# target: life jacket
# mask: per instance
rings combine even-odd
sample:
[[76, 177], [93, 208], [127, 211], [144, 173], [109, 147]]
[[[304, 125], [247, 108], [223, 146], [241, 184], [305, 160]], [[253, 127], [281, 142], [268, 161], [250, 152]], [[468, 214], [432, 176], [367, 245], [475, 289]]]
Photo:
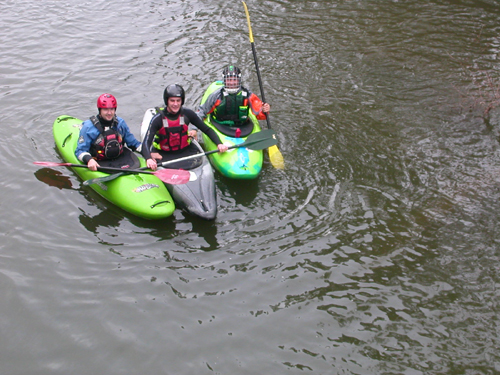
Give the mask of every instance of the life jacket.
[[89, 118], [93, 124], [98, 130], [100, 134], [92, 144], [90, 152], [97, 160], [110, 160], [118, 158], [123, 152], [124, 141], [120, 133], [115, 129], [118, 122], [115, 116], [112, 126], [103, 128], [99, 120], [95, 115]]
[[156, 134], [152, 145], [159, 150], [168, 151], [177, 151], [190, 145], [190, 139], [188, 135], [188, 126], [185, 122], [183, 111], [181, 108], [176, 119], [174, 120], [167, 118], [163, 109], [156, 107], [156, 111], [161, 114], [162, 118], [163, 126]]
[[230, 126], [240, 126], [248, 121], [249, 106], [248, 103], [248, 92], [245, 90], [241, 90], [236, 94], [229, 95], [225, 90], [222, 90], [222, 97], [219, 104], [214, 108], [213, 115], [218, 123]]

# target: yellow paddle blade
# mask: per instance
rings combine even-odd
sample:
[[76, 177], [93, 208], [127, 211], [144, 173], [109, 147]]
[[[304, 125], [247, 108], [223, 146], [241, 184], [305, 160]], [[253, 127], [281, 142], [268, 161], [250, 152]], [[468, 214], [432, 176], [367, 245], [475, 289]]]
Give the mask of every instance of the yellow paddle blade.
[[[242, 2], [244, 6], [245, 10], [249, 32], [249, 37], [252, 48], [255, 63], [260, 87], [262, 95], [262, 99], [264, 100], [264, 94], [261, 80], [257, 62], [256, 51], [255, 51], [253, 35], [251, 25], [249, 12], [245, 1]], [[284, 169], [284, 159], [281, 153], [276, 145], [274, 145], [268, 148], [268, 152], [271, 163], [276, 169]], [[270, 126], [269, 119], [267, 119], [267, 125], [270, 130]]]
[[254, 43], [252, 31], [251, 26], [250, 18], [248, 9], [246, 4], [245, 1], [242, 1], [243, 5], [244, 5], [247, 21], [249, 32], [249, 38], [251, 43]]
[[275, 145], [268, 148], [269, 158], [271, 162], [272, 165], [277, 169], [284, 169], [284, 159], [280, 151], [276, 145]]

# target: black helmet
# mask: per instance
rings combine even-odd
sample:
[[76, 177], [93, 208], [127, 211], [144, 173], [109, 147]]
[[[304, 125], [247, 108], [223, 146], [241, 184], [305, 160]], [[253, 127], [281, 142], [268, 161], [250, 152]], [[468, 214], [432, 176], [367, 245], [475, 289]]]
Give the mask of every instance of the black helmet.
[[177, 84], [173, 84], [169, 85], [165, 88], [163, 98], [164, 96], [164, 102], [166, 106], [168, 103], [168, 98], [173, 97], [180, 97], [181, 99], [181, 104], [183, 105], [185, 101], [185, 92], [182, 86], [181, 86]]
[[[239, 68], [235, 66], [232, 65], [225, 67], [222, 73], [223, 74], [223, 78], [225, 89], [228, 93], [233, 94], [238, 92], [241, 88], [241, 72]], [[229, 79], [235, 80], [236, 79], [235, 83], [234, 81], [228, 84], [227, 80]]]

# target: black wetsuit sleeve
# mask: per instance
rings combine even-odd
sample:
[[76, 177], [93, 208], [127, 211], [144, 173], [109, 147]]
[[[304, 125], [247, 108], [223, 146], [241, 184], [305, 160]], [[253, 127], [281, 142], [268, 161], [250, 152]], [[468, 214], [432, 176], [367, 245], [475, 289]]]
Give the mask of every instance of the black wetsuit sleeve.
[[160, 130], [163, 125], [162, 118], [160, 115], [156, 115], [151, 121], [147, 132], [144, 138], [142, 147], [141, 152], [143, 156], [146, 160], [151, 158], [151, 148], [153, 143], [154, 137], [159, 130]]
[[82, 161], [84, 164], [88, 164], [88, 163], [92, 158], [93, 157], [89, 154], [88, 154], [84, 156], [83, 155]]
[[204, 123], [193, 110], [185, 108], [184, 109], [184, 115], [188, 118], [189, 122], [198, 128], [198, 129], [204, 133], [217, 145], [222, 143], [219, 137], [216, 132]]

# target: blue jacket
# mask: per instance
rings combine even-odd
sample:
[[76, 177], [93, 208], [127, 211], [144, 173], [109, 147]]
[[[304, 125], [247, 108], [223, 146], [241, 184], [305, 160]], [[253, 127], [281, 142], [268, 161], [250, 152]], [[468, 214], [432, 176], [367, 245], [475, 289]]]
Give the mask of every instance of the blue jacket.
[[[89, 154], [91, 146], [100, 134], [98, 129], [94, 125], [90, 119], [83, 122], [75, 152], [76, 157], [81, 161], [85, 163], [94, 155]], [[123, 119], [117, 116], [116, 118], [118, 122], [117, 129], [123, 138], [125, 145], [133, 151], [137, 150], [140, 151], [141, 144], [130, 131], [129, 127]]]

